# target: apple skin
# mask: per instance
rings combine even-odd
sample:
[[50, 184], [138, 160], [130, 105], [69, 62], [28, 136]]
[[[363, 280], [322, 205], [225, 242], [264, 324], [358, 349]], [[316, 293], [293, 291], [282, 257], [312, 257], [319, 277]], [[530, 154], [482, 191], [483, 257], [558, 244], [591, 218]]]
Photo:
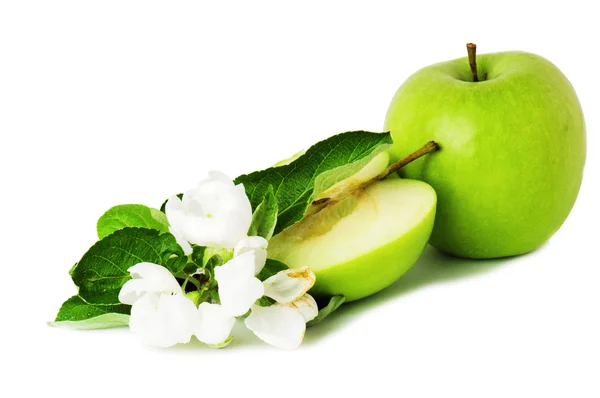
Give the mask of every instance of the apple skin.
[[586, 137], [583, 113], [574, 89], [559, 69], [547, 60], [537, 55], [523, 52], [504, 52], [477, 56], [479, 82], [472, 82], [467, 57], [429, 66], [415, 73], [398, 89], [387, 112], [384, 129], [390, 130], [395, 143], [390, 151], [392, 161], [404, 157], [431, 139], [440, 144], [442, 150], [419, 159], [400, 169], [400, 176], [424, 181], [433, 186], [438, 195], [437, 215], [430, 243], [441, 251], [460, 257], [475, 258], [493, 258], [517, 255], [529, 252], [543, 245], [563, 224], [575, 202], [582, 180], [586, 154]]

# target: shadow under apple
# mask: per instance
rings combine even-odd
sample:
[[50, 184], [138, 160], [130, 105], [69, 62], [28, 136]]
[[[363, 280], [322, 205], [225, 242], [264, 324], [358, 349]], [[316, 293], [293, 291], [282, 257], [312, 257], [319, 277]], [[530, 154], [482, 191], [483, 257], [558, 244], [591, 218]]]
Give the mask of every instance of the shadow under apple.
[[390, 300], [424, 286], [439, 283], [465, 278], [489, 272], [501, 266], [511, 262], [516, 258], [504, 258], [484, 260], [476, 260], [453, 257], [445, 254], [428, 245], [417, 262], [406, 274], [393, 284], [385, 289], [369, 297], [357, 301], [344, 304], [324, 321], [311, 327], [307, 331], [304, 342], [309, 344], [334, 331], [348, 322], [353, 318], [363, 312], [386, 301]]

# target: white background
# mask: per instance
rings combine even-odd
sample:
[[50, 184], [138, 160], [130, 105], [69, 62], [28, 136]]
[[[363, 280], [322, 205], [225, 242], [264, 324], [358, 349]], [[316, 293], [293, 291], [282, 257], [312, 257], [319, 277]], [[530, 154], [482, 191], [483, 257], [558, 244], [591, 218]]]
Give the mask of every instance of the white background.
[[[599, 111], [598, 20], [591, 1], [545, 2], [407, 2], [354, 4], [350, 2], [212, 2], [94, 1], [5, 1], [0, 4], [1, 263], [0, 396], [19, 397], [33, 393], [77, 397], [161, 396], [188, 397], [241, 395], [278, 396], [529, 397], [600, 397], [600, 262], [598, 258]], [[395, 285], [372, 297], [345, 307], [321, 325], [309, 330], [302, 346], [297, 351], [279, 351], [243, 333], [227, 350], [212, 350], [197, 344], [162, 350], [143, 347], [126, 329], [88, 332], [56, 329], [46, 326], [65, 299], [75, 292], [67, 272], [95, 240], [95, 220], [111, 205], [136, 202], [158, 207], [165, 197], [193, 186], [211, 168], [235, 175], [265, 167], [335, 133], [359, 129], [381, 131], [387, 106], [396, 89], [411, 73], [429, 64], [462, 56], [467, 41], [477, 42], [480, 51], [525, 50], [543, 55], [562, 69], [577, 90], [585, 113], [588, 133], [588, 160], [581, 194], [567, 222], [548, 244], [532, 254], [508, 260], [477, 262], [445, 258], [429, 247], [415, 267]]]

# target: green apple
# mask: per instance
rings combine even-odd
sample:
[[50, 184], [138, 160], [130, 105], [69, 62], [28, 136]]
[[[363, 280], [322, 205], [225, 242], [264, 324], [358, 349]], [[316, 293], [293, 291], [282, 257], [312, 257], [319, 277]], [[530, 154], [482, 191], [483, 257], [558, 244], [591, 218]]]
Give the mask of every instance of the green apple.
[[392, 160], [405, 156], [412, 148], [426, 140], [434, 140], [442, 147], [440, 152], [413, 162], [400, 170], [401, 176], [425, 181], [434, 188], [438, 196], [437, 216], [430, 243], [438, 249], [457, 256], [473, 258], [493, 258], [522, 254], [538, 248], [556, 232], [567, 217], [577, 197], [582, 178], [586, 154], [586, 138], [583, 114], [574, 89], [558, 68], [542, 57], [524, 52], [503, 52], [477, 56], [479, 82], [474, 82], [468, 60], [464, 58], [433, 65], [416, 72], [396, 92], [386, 116], [385, 129], [391, 131], [394, 141], [391, 151]]
[[390, 285], [405, 273], [416, 261], [427, 244], [433, 227], [436, 205], [436, 193], [428, 184], [416, 180], [389, 179], [373, 183], [336, 203], [306, 216], [299, 222], [287, 228], [269, 241], [268, 254], [270, 258], [283, 262], [291, 268], [309, 266], [316, 275], [316, 283], [310, 293], [317, 295], [344, 295], [349, 301], [359, 299], [374, 293]]

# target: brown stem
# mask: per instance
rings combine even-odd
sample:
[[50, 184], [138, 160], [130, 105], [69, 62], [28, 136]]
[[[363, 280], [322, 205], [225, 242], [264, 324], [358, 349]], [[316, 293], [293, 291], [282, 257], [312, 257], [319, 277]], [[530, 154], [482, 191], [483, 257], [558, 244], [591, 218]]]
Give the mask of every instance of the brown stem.
[[473, 82], [478, 82], [477, 64], [476, 61], [476, 44], [472, 43], [467, 43], [466, 48], [467, 46], [468, 57], [471, 73]]
[[381, 173], [377, 176], [372, 179], [376, 181], [382, 180], [391, 174], [397, 171], [404, 166], [421, 157], [425, 155], [436, 151], [440, 149], [440, 146], [434, 141], [430, 141], [416, 151], [402, 159], [394, 163], [389, 166]]

